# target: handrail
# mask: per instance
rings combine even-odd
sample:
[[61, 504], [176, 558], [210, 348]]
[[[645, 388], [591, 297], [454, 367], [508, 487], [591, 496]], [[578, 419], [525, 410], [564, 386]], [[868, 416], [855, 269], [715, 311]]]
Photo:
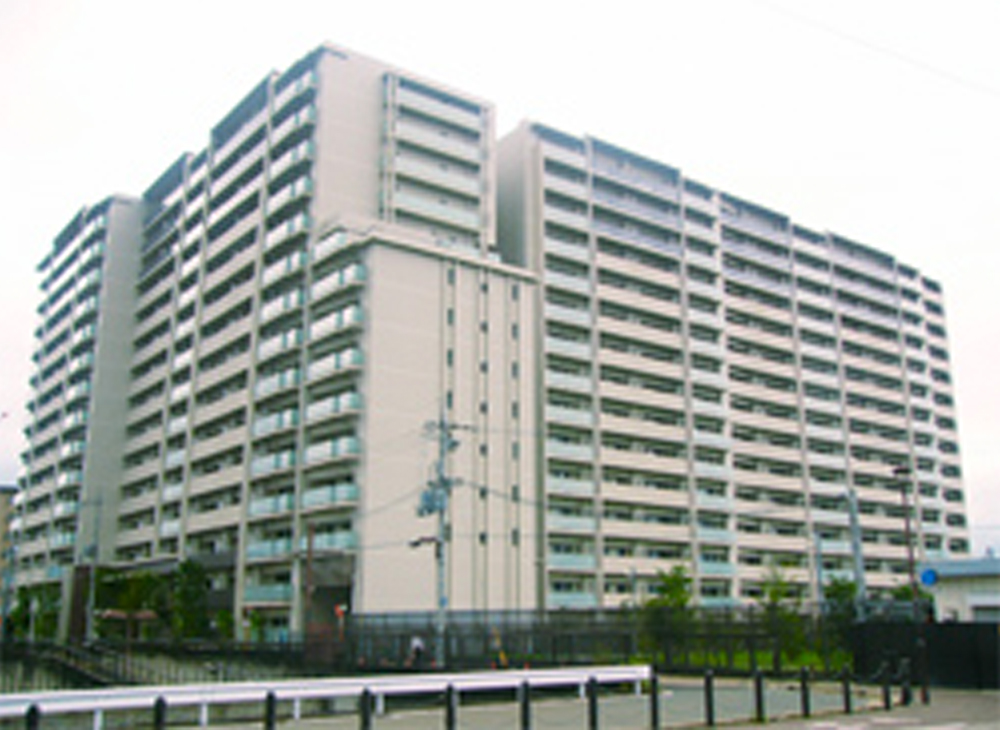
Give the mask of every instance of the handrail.
[[202, 727], [208, 725], [208, 707], [214, 705], [264, 702], [270, 693], [278, 700], [295, 702], [297, 717], [301, 700], [343, 697], [359, 697], [366, 689], [381, 706], [381, 698], [391, 695], [414, 695], [444, 692], [449, 686], [456, 692], [517, 689], [526, 683], [531, 687], [578, 687], [582, 695], [588, 682], [592, 680], [600, 684], [634, 684], [638, 693], [642, 683], [653, 678], [653, 669], [648, 665], [630, 666], [598, 666], [553, 669], [491, 670], [476, 672], [365, 676], [360, 677], [202, 684], [125, 687], [94, 690], [50, 691], [0, 695], [0, 718], [23, 717], [33, 704], [46, 717], [67, 714], [94, 713], [94, 728], [102, 728], [104, 713], [119, 710], [151, 709], [161, 697], [168, 707], [199, 706]]

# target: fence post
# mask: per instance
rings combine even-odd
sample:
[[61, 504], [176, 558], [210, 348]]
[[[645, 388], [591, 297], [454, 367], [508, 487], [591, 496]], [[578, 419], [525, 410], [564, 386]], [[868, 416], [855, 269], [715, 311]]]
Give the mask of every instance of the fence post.
[[704, 693], [705, 715], [705, 724], [710, 727], [715, 727], [714, 688], [714, 677], [712, 669], [706, 669], [704, 677]]
[[274, 693], [269, 691], [265, 697], [264, 720], [263, 725], [265, 730], [275, 730], [276, 722], [276, 697]]
[[911, 668], [910, 659], [905, 657], [900, 660], [899, 670], [900, 688], [900, 703], [904, 706], [909, 706], [912, 702]]
[[586, 687], [588, 708], [588, 726], [589, 730], [599, 730], [598, 693], [598, 684], [595, 677], [589, 677]]
[[36, 704], [32, 704], [28, 708], [25, 715], [25, 726], [26, 730], [39, 730], [40, 724], [41, 712], [39, 708]]
[[531, 730], [532, 726], [531, 699], [531, 690], [529, 682], [526, 679], [520, 686], [519, 696], [520, 710], [520, 726], [521, 730]]
[[801, 708], [803, 717], [807, 718], [811, 716], [811, 702], [809, 681], [810, 679], [810, 671], [808, 667], [802, 667], [800, 671], [800, 684]]
[[844, 666], [841, 671], [841, 680], [844, 714], [852, 714], [853, 708], [852, 704], [851, 683], [851, 677], [848, 667]]
[[660, 730], [660, 704], [659, 700], [660, 690], [658, 677], [654, 668], [650, 678], [650, 726], [651, 730]]
[[924, 630], [922, 626], [917, 641], [917, 668], [920, 678], [920, 691], [922, 704], [926, 705], [930, 704], [930, 692], [929, 669], [927, 653], [927, 641], [923, 634]]
[[756, 721], [762, 723], [766, 721], [766, 712], [764, 698], [764, 682], [763, 673], [759, 670], [755, 670], [753, 677], [754, 685], [755, 713]]
[[879, 671], [881, 683], [883, 706], [886, 711], [891, 710], [892, 706], [891, 687], [891, 679], [890, 670], [888, 662], [883, 662]]
[[153, 707], [153, 726], [154, 730], [165, 730], [166, 726], [166, 722], [167, 704], [165, 699], [161, 696], [155, 700]]
[[360, 730], [372, 730], [372, 719], [373, 699], [371, 691], [366, 687], [362, 692], [359, 699], [359, 726]]
[[449, 684], [445, 690], [445, 730], [457, 730], [457, 713], [458, 695], [453, 685]]

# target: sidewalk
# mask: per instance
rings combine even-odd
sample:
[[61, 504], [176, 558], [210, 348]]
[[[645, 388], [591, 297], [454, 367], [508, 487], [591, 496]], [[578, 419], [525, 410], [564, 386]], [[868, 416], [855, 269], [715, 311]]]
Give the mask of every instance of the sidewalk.
[[[768, 730], [861, 730], [881, 728], [895, 730], [906, 730], [921, 728], [929, 730], [997, 730], [1000, 726], [1000, 691], [994, 690], [979, 691], [934, 689], [931, 696], [931, 705], [924, 706], [917, 703], [908, 707], [894, 707], [889, 713], [879, 709], [851, 715], [832, 715], [819, 718], [788, 720], [767, 724]], [[726, 725], [726, 730], [760, 730], [761, 725], [754, 723]]]
[[[663, 678], [661, 682], [660, 709], [660, 726], [664, 728], [703, 726], [705, 714], [703, 683], [697, 679]], [[599, 730], [648, 730], [650, 726], [650, 699], [648, 695], [611, 692], [601, 694], [599, 704]], [[537, 730], [561, 729], [578, 730], [588, 727], [586, 700], [572, 695], [558, 697], [536, 697], [532, 703], [532, 726]], [[733, 723], [747, 721], [755, 715], [752, 682], [740, 679], [718, 679], [715, 688], [715, 719], [720, 727], [739, 727]], [[479, 730], [510, 730], [520, 727], [518, 704], [512, 701], [469, 702], [458, 708], [458, 727]], [[443, 726], [443, 708], [438, 700], [428, 698], [423, 707], [389, 708], [387, 713], [373, 718], [375, 730], [440, 730]], [[282, 730], [357, 730], [360, 718], [354, 713], [337, 714], [293, 720], [289, 718], [287, 705], [279, 715], [278, 727]], [[766, 687], [765, 704], [768, 717], [786, 717], [800, 712], [799, 688], [796, 682], [769, 682]], [[839, 717], [843, 707], [840, 686], [834, 683], [817, 683], [811, 694], [811, 703], [814, 714], [827, 723], [824, 728], [840, 727], [829, 723], [829, 718]], [[872, 707], [880, 706], [880, 694], [876, 688], [854, 687], [853, 707], [870, 715]], [[261, 721], [228, 723], [212, 721], [211, 726], [233, 730], [260, 730]], [[817, 728], [821, 726], [801, 723], [788, 727]], [[887, 717], [897, 714], [881, 712], [880, 716]], [[855, 723], [844, 727], [862, 727]], [[851, 720], [867, 716], [854, 715]]]

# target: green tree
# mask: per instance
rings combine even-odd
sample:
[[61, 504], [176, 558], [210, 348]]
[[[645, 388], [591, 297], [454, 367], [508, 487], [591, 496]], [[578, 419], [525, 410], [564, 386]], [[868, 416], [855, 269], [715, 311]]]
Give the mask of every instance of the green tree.
[[777, 566], [772, 566], [763, 584], [763, 593], [759, 604], [763, 613], [765, 628], [774, 641], [774, 664], [778, 664], [782, 655], [793, 660], [804, 650], [805, 634], [800, 608], [800, 600], [792, 584], [786, 579]]
[[172, 577], [172, 582], [170, 619], [173, 636], [178, 639], [207, 638], [210, 632], [210, 619], [207, 605], [208, 597], [208, 579], [205, 569], [199, 563], [189, 560], [181, 562]]
[[690, 605], [692, 599], [691, 580], [684, 566], [677, 565], [668, 573], [659, 572], [655, 597], [647, 601], [642, 607], [642, 624], [644, 640], [650, 644], [656, 658], [661, 659], [667, 667], [675, 666], [677, 659], [677, 654], [685, 652], [688, 646], [688, 640], [694, 629], [694, 617]]

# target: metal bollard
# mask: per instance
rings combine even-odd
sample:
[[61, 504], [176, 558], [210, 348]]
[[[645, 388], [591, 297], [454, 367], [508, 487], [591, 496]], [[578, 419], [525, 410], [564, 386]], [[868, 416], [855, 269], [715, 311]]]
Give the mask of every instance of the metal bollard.
[[800, 671], [800, 696], [802, 716], [806, 718], [811, 717], [811, 702], [809, 681], [810, 679], [810, 671], [808, 667], [802, 667]]
[[41, 712], [38, 706], [33, 704], [28, 707], [25, 716], [25, 726], [26, 730], [39, 730], [41, 718]]
[[917, 669], [920, 679], [920, 692], [922, 704], [926, 705], [930, 704], [930, 686], [929, 671], [927, 651], [927, 639], [921, 634], [917, 640]]
[[524, 681], [520, 686], [519, 693], [520, 715], [520, 726], [521, 730], [531, 730], [532, 726], [531, 697], [531, 689], [528, 681]]
[[359, 724], [360, 730], [372, 730], [373, 697], [371, 691], [366, 687], [362, 692], [359, 699]]
[[596, 678], [590, 677], [587, 682], [586, 689], [588, 708], [588, 726], [589, 730], [599, 730], [598, 693], [598, 684]]
[[660, 730], [660, 694], [659, 681], [654, 669], [650, 679], [650, 726], [651, 730]]
[[705, 724], [710, 727], [715, 727], [714, 686], [714, 675], [712, 669], [706, 669], [704, 677], [704, 692], [705, 714]]
[[756, 670], [753, 675], [754, 686], [755, 714], [756, 721], [761, 723], [766, 722], [766, 713], [764, 693], [764, 679], [761, 670]]
[[268, 692], [265, 697], [264, 719], [263, 724], [264, 730], [275, 730], [276, 724], [276, 695], [272, 692]]
[[841, 675], [842, 692], [844, 712], [846, 714], [852, 714], [853, 710], [851, 688], [851, 679], [850, 672], [846, 666], [842, 668]]
[[458, 694], [453, 685], [449, 684], [445, 690], [445, 730], [457, 730], [457, 716]]
[[913, 695], [912, 690], [911, 667], [909, 658], [903, 658], [900, 662], [899, 670], [900, 680], [900, 704], [904, 706], [909, 706], [912, 702]]
[[166, 726], [167, 702], [162, 696], [156, 699], [153, 706], [153, 726], [154, 730], [165, 730]]

